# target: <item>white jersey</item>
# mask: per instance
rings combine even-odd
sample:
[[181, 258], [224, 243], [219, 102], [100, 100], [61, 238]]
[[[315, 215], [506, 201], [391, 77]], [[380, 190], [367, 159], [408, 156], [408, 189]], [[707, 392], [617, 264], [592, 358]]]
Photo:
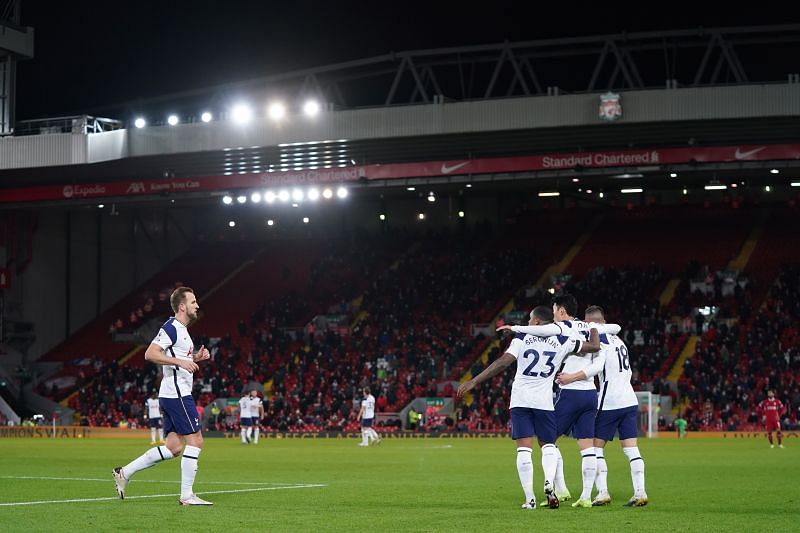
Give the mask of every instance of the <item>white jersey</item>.
[[250, 414], [251, 418], [259, 419], [261, 415], [260, 411], [260, 407], [264, 404], [259, 396], [249, 398]]
[[602, 350], [605, 356], [604, 368], [600, 374], [601, 386], [601, 392], [599, 398], [598, 410], [602, 411], [615, 410], [638, 405], [638, 399], [631, 384], [632, 372], [629, 360], [628, 349], [622, 340], [615, 335], [608, 335], [609, 345], [603, 345]]
[[151, 419], [161, 418], [160, 405], [158, 399], [148, 398], [145, 403], [145, 405], [148, 411], [148, 418]]
[[[152, 343], [156, 344], [165, 350], [167, 356], [186, 360], [193, 361], [194, 345], [186, 327], [174, 317], [170, 317], [162, 326]], [[158, 397], [171, 398], [178, 398], [192, 395], [193, 375], [186, 370], [175, 365], [162, 365], [162, 378]]]
[[239, 401], [239, 414], [240, 418], [251, 418], [250, 411], [250, 400], [249, 396], [243, 396]]
[[[590, 336], [590, 329], [597, 329], [599, 333], [604, 331], [603, 327], [595, 323], [590, 323], [579, 320], [568, 320], [554, 323], [560, 326], [562, 330], [561, 337], [566, 337], [582, 341], [588, 341]], [[592, 353], [584, 355], [578, 355], [566, 358], [562, 372], [571, 373], [582, 371], [586, 371], [591, 364], [594, 357]], [[562, 389], [569, 390], [596, 390], [593, 378], [590, 377], [584, 380], [578, 380], [572, 383], [561, 386]], [[604, 343], [608, 344], [607, 335], [603, 334], [600, 339], [601, 343], [601, 350]]]
[[517, 358], [517, 370], [512, 387], [510, 407], [524, 407], [550, 411], [554, 410], [552, 385], [557, 372], [563, 361], [568, 355], [580, 350], [581, 340], [564, 337], [540, 337], [528, 334], [518, 333], [505, 352]]
[[373, 395], [369, 394], [367, 397], [362, 400], [362, 406], [364, 410], [362, 419], [370, 419], [374, 418], [375, 410], [375, 403], [376, 401]]

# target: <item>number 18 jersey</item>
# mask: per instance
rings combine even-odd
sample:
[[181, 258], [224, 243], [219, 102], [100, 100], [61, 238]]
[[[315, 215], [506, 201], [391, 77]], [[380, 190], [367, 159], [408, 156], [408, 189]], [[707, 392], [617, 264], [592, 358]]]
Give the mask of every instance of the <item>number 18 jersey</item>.
[[631, 384], [632, 373], [628, 350], [623, 341], [617, 335], [608, 335], [609, 344], [603, 344], [601, 348], [605, 359], [604, 367], [600, 375], [601, 387], [598, 403], [598, 410], [603, 411], [615, 410], [638, 405], [638, 400]]
[[554, 411], [553, 398], [553, 383], [555, 376], [565, 357], [579, 351], [581, 346], [581, 341], [576, 339], [562, 336], [540, 337], [529, 334], [518, 333], [505, 352], [515, 357], [517, 361], [517, 370], [512, 387], [510, 407], [522, 407], [550, 411]]

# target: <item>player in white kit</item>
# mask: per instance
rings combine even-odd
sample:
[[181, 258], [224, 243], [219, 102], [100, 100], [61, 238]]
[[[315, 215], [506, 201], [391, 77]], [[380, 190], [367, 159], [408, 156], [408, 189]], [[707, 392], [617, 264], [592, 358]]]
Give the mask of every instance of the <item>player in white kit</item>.
[[[600, 348], [598, 331], [592, 330], [588, 340], [565, 336], [544, 337], [521, 333], [515, 336], [505, 353], [475, 377], [461, 384], [457, 392], [457, 397], [461, 397], [475, 387], [500, 373], [516, 361], [517, 369], [512, 388], [510, 404], [512, 427], [512, 437], [517, 443], [517, 470], [525, 496], [524, 509], [536, 509], [536, 502], [533, 488], [532, 437], [536, 434], [542, 451], [542, 464], [545, 491], [549, 508], [558, 508], [560, 504], [554, 485], [558, 461], [556, 444], [557, 426], [552, 390], [553, 380], [564, 359], [572, 354], [597, 352]], [[540, 306], [531, 311], [529, 325], [540, 326], [552, 323], [553, 317], [552, 310], [545, 306]]]
[[242, 396], [239, 401], [239, 415], [241, 439], [243, 444], [248, 444], [251, 442], [252, 432], [252, 422], [250, 402], [250, 395], [249, 393]]
[[171, 294], [170, 303], [175, 315], [164, 323], [145, 353], [145, 359], [162, 367], [162, 378], [159, 393], [159, 403], [164, 416], [164, 432], [167, 436], [165, 445], [152, 448], [139, 457], [123, 467], [115, 467], [112, 472], [119, 498], [124, 499], [128, 483], [132, 476], [139, 471], [151, 467], [159, 462], [171, 459], [183, 451], [181, 462], [181, 487], [179, 503], [183, 505], [213, 505], [194, 494], [193, 485], [196, 476], [198, 459], [203, 445], [199, 416], [192, 395], [193, 373], [199, 370], [198, 362], [210, 359], [210, 353], [203, 345], [196, 352], [187, 327], [198, 318], [199, 305], [192, 289], [180, 286]]
[[[588, 378], [561, 385], [555, 404], [555, 413], [557, 424], [557, 436], [570, 435], [577, 439], [582, 461], [582, 496], [574, 503], [572, 507], [591, 507], [591, 494], [597, 470], [596, 453], [594, 449], [594, 425], [597, 408], [597, 390], [592, 379]], [[553, 298], [553, 314], [557, 322], [544, 326], [503, 326], [497, 329], [509, 329], [513, 331], [545, 336], [554, 335], [559, 337], [587, 340], [591, 329], [596, 329], [601, 333], [619, 333], [620, 327], [615, 324], [603, 325], [581, 321], [573, 318], [577, 313], [577, 302], [574, 297], [568, 294], [562, 294]], [[558, 466], [554, 482], [556, 493], [562, 501], [570, 500], [571, 496], [565, 482], [563, 471], [563, 457], [557, 448]], [[570, 374], [590, 367], [593, 357], [574, 356], [566, 359], [563, 371]], [[600, 343], [607, 342], [607, 338], [603, 336]]]
[[[632, 371], [630, 366], [628, 349], [622, 340], [615, 335], [609, 335], [607, 344], [603, 345], [600, 355], [589, 368], [577, 372], [560, 374], [558, 378], [560, 382], [567, 383], [592, 377], [599, 374], [601, 383], [601, 389], [595, 426], [595, 436], [594, 443], [597, 456], [598, 470], [595, 482], [599, 493], [592, 503], [593, 507], [611, 504], [611, 499], [607, 486], [607, 464], [604, 458], [604, 447], [618, 431], [623, 452], [629, 460], [634, 494], [624, 506], [639, 507], [647, 505], [648, 499], [645, 490], [644, 462], [638, 448], [638, 400], [631, 384]], [[605, 321], [603, 309], [598, 306], [590, 306], [585, 313], [585, 320], [603, 324]]]
[[372, 427], [374, 418], [376, 400], [368, 387], [363, 388], [363, 398], [357, 418], [361, 421], [362, 441], [359, 446], [365, 447], [371, 444], [379, 444], [381, 441], [380, 437]]
[[[146, 411], [146, 415], [151, 432], [151, 446], [155, 446], [157, 443], [164, 444], [162, 419], [159, 401], [156, 393], [154, 390], [145, 403]], [[156, 439], [158, 436], [158, 442]]]
[[259, 440], [261, 419], [263, 418], [264, 414], [263, 402], [258, 395], [258, 390], [254, 389], [250, 392], [249, 401], [250, 411], [253, 434], [253, 438], [252, 440], [253, 444], [258, 444]]

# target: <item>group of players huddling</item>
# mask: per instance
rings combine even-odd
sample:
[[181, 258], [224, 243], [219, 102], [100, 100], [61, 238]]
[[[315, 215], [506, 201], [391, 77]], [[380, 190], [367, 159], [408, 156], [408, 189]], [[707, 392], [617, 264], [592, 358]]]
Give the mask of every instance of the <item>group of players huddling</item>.
[[[541, 448], [544, 490], [549, 508], [559, 508], [560, 502], [571, 500], [563, 475], [563, 459], [555, 441], [559, 436], [570, 435], [577, 439], [581, 455], [583, 488], [580, 497], [571, 505], [578, 508], [609, 505], [612, 499], [607, 486], [608, 469], [604, 456], [604, 447], [618, 431], [623, 452], [629, 460], [634, 494], [624, 505], [632, 507], [648, 505], [644, 476], [644, 463], [637, 445], [638, 423], [638, 399], [631, 385], [632, 374], [626, 345], [617, 335], [621, 329], [617, 324], [606, 324], [603, 310], [598, 306], [587, 307], [583, 321], [576, 319], [578, 305], [574, 296], [565, 294], [554, 297], [552, 307], [538, 306], [531, 311], [529, 326], [501, 326], [497, 331], [510, 330], [516, 334], [505, 353], [479, 374], [459, 386], [457, 396], [462, 397], [473, 388], [497, 375], [516, 361], [517, 368], [512, 387], [510, 403], [512, 436], [517, 445], [517, 469], [525, 497], [524, 509], [535, 509], [537, 505], [533, 487], [532, 443], [535, 435]], [[553, 392], [554, 380], [561, 386], [554, 401]], [[594, 381], [596, 375], [602, 387], [598, 393]], [[595, 485], [599, 492], [592, 501], [592, 490]]]

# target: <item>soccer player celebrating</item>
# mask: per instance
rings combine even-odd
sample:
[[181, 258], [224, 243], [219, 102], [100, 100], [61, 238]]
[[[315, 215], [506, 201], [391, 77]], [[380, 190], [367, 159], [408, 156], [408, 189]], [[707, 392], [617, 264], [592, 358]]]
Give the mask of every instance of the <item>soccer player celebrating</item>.
[[[555, 413], [557, 424], [557, 435], [570, 435], [577, 439], [582, 459], [582, 477], [583, 487], [581, 496], [572, 507], [591, 507], [591, 495], [597, 471], [596, 452], [594, 448], [594, 425], [598, 400], [597, 391], [593, 379], [588, 377], [562, 385], [555, 403]], [[617, 333], [621, 330], [617, 324], [604, 325], [584, 322], [573, 318], [577, 313], [577, 302], [573, 295], [563, 294], [553, 298], [553, 314], [557, 322], [546, 326], [504, 326], [497, 328], [538, 335], [557, 335], [584, 341], [589, 340], [590, 329], [596, 329], [600, 333]], [[558, 466], [554, 482], [556, 493], [563, 502], [571, 498], [565, 483], [563, 473], [563, 459], [560, 452], [557, 448]], [[564, 365], [564, 372], [573, 373], [589, 368], [592, 362], [592, 357], [573, 356], [566, 359]]]
[[[156, 391], [154, 390], [146, 401], [145, 404], [149, 425], [151, 432], [151, 446], [155, 446], [157, 443], [164, 444], [162, 420], [160, 406]], [[156, 436], [158, 436], [158, 441], [156, 441]]]
[[[457, 397], [461, 397], [475, 387], [500, 373], [516, 361], [517, 371], [512, 387], [510, 405], [512, 428], [512, 437], [517, 443], [517, 470], [525, 496], [524, 509], [536, 509], [536, 502], [533, 488], [532, 437], [537, 435], [541, 449], [545, 491], [549, 508], [558, 508], [560, 504], [554, 488], [558, 459], [555, 443], [557, 432], [556, 416], [553, 401], [552, 387], [556, 372], [565, 358], [570, 354], [595, 352], [601, 349], [597, 330], [593, 329], [589, 340], [585, 342], [575, 338], [552, 336], [546, 338], [528, 334], [520, 333], [513, 339], [506, 352], [478, 375], [458, 386]], [[553, 311], [545, 306], [538, 306], [531, 312], [529, 324], [535, 326], [553, 323]]]
[[[604, 448], [607, 442], [613, 440], [615, 434], [618, 430], [623, 452], [629, 460], [634, 493], [625, 506], [638, 507], [647, 505], [648, 499], [645, 490], [644, 462], [638, 448], [638, 400], [631, 384], [632, 371], [630, 366], [628, 350], [622, 340], [615, 335], [602, 335], [608, 342], [602, 345], [600, 356], [593, 360], [591, 365], [586, 369], [571, 373], [560, 373], [556, 378], [559, 383], [565, 386], [576, 381], [590, 379], [600, 374], [601, 390], [595, 422], [594, 446], [596, 451], [597, 471], [595, 482], [598, 489], [598, 495], [592, 503], [593, 507], [611, 504], [611, 499], [607, 485], [608, 468], [604, 456]], [[605, 324], [604, 311], [598, 306], [591, 306], [586, 309], [585, 320], [592, 323]]]
[[374, 416], [376, 401], [368, 386], [363, 389], [363, 398], [357, 418], [361, 421], [362, 433], [362, 441], [359, 446], [365, 447], [371, 444], [379, 444], [381, 440], [378, 434], [372, 427]]
[[780, 418], [785, 409], [782, 403], [776, 398], [773, 390], [769, 390], [766, 399], [759, 403], [758, 408], [764, 422], [768, 434], [768, 438], [771, 448], [774, 448], [772, 432], [776, 431], [779, 448], [783, 448], [782, 439], [782, 432], [780, 422]]
[[119, 497], [124, 500], [129, 481], [138, 471], [151, 467], [157, 463], [171, 459], [183, 451], [181, 462], [181, 492], [179, 501], [180, 505], [213, 505], [193, 494], [193, 485], [198, 468], [197, 463], [203, 444], [199, 416], [191, 392], [194, 372], [199, 371], [198, 362], [210, 359], [210, 353], [203, 345], [196, 351], [186, 328], [197, 319], [199, 307], [193, 289], [179, 286], [171, 295], [170, 302], [175, 315], [167, 320], [145, 352], [145, 359], [162, 367], [162, 377], [159, 394], [159, 403], [164, 416], [164, 432], [167, 436], [165, 445], [152, 448], [125, 466], [113, 468], [113, 476]]

